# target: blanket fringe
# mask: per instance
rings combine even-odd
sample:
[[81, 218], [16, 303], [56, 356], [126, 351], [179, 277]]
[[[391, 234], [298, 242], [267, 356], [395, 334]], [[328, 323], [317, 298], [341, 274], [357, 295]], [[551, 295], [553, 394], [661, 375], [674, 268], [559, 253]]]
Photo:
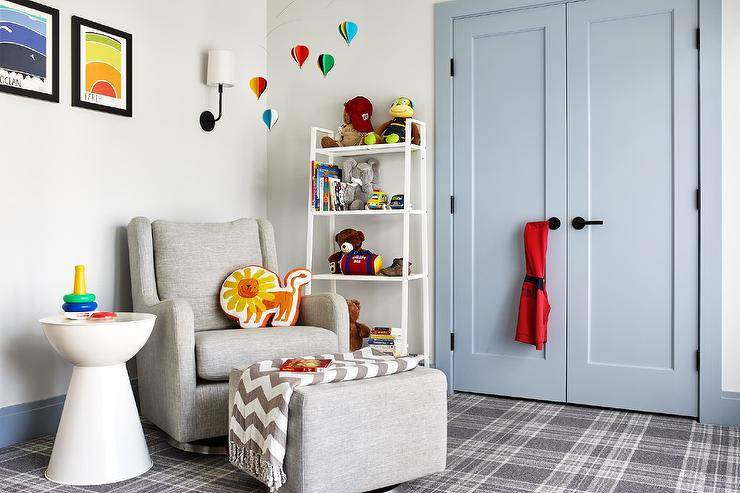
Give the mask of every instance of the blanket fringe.
[[229, 458], [230, 462], [242, 470], [246, 472], [264, 484], [269, 487], [271, 493], [277, 492], [279, 488], [285, 484], [287, 478], [281, 466], [275, 465], [264, 459], [260, 452], [249, 448], [232, 443], [229, 443]]

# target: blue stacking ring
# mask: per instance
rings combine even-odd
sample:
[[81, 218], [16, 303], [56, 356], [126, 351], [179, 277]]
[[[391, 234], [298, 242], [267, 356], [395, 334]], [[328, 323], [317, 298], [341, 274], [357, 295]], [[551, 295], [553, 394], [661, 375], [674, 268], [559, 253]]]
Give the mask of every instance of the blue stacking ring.
[[66, 312], [83, 312], [94, 311], [98, 306], [96, 302], [88, 302], [86, 303], [64, 303], [62, 306], [62, 310]]

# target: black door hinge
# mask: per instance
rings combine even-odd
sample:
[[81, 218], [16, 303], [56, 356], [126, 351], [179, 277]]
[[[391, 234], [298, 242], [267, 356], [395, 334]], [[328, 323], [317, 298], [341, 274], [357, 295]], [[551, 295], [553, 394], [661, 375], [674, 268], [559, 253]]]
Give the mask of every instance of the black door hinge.
[[700, 211], [701, 203], [701, 193], [700, 188], [697, 188], [696, 191], [696, 208], [699, 212]]
[[454, 214], [455, 208], [455, 204], [454, 195], [451, 195], [450, 198], [450, 214]]
[[450, 334], [450, 351], [454, 351], [455, 349], [455, 337], [454, 332]]
[[697, 50], [701, 49], [700, 48], [700, 29], [698, 28], [697, 27], [695, 37], [696, 35], [695, 41], [695, 45]]
[[696, 370], [699, 371], [700, 369], [700, 351], [698, 350], [696, 350]]
[[454, 77], [454, 58], [450, 58], [450, 76], [453, 77]]

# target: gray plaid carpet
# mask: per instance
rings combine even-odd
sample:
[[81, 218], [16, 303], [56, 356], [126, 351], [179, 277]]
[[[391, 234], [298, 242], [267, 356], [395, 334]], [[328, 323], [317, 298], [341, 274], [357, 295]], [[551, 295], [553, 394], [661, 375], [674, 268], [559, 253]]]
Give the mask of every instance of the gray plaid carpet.
[[[457, 394], [449, 400], [449, 435], [448, 466], [445, 472], [407, 484], [407, 492], [540, 492], [544, 493], [589, 492], [700, 492], [715, 493], [740, 491], [740, 431], [735, 428], [700, 425], [689, 419], [463, 394]], [[225, 458], [187, 454], [171, 448], [157, 429], [145, 423], [145, 430], [154, 466], [147, 474], [130, 481], [98, 487], [72, 487], [57, 485], [44, 479], [43, 475], [53, 444], [53, 437], [46, 437], [0, 450], [0, 492], [216, 492], [220, 493], [265, 491], [258, 484], [230, 466]]]

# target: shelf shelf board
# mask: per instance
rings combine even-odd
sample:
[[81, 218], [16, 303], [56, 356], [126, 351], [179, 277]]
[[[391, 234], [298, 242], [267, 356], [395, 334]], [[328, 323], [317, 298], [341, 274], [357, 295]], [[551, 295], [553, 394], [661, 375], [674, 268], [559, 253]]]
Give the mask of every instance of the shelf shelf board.
[[[382, 154], [393, 153], [403, 153], [407, 147], [405, 143], [397, 143], [395, 144], [381, 144], [324, 148], [317, 148], [314, 150], [316, 154], [327, 156], [331, 156], [348, 157], [362, 155]], [[423, 149], [421, 145], [410, 144], [411, 151], [418, 151]]]
[[[369, 216], [398, 215], [402, 215], [405, 211], [401, 209], [390, 209], [386, 210], [360, 210], [338, 211], [317, 211], [313, 210], [311, 211], [314, 216], [340, 216], [347, 215], [345, 216], [365, 215]], [[410, 215], [421, 215], [426, 214], [424, 210], [413, 209], [408, 211]]]
[[[382, 282], [401, 282], [404, 278], [400, 276], [396, 277], [381, 276], [359, 275], [328, 274], [315, 274], [311, 276], [313, 281], [320, 280], [343, 281], [359, 281]], [[425, 278], [424, 274], [412, 274], [407, 277], [408, 280], [415, 280]]]

